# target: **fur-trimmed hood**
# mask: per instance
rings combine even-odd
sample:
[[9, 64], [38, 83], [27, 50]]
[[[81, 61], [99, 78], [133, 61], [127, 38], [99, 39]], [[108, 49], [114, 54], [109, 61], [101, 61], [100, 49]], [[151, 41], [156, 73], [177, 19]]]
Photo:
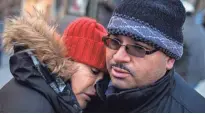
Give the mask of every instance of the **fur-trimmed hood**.
[[57, 73], [60, 76], [70, 76], [72, 72], [71, 67], [72, 69], [73, 62], [67, 57], [65, 57], [67, 51], [62, 40], [59, 35], [56, 31], [56, 26], [50, 25], [48, 21], [47, 22], [45, 17], [46, 16], [41, 13], [36, 11], [35, 14], [31, 14], [25, 15], [19, 17], [15, 17], [9, 20], [5, 28], [5, 30], [3, 34], [3, 42], [4, 48], [7, 53], [12, 54], [13, 52], [13, 43], [22, 43], [28, 46], [29, 48], [34, 50], [33, 52], [38, 59], [42, 62], [48, 65], [48, 66], [53, 73]]

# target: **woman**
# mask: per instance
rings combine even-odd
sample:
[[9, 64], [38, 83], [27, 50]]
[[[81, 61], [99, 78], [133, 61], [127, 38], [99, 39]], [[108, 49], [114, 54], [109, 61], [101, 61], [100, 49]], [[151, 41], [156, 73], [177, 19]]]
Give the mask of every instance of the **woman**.
[[105, 65], [105, 49], [101, 37], [107, 34], [103, 26], [98, 23], [93, 19], [83, 17], [76, 20], [69, 25], [62, 36], [62, 39], [56, 32], [55, 27], [49, 25], [44, 16], [37, 12], [35, 15], [28, 15], [12, 19], [10, 21], [5, 30], [3, 37], [4, 47], [8, 52], [12, 51], [14, 52], [10, 59], [10, 69], [14, 78], [3, 87], [0, 91], [0, 112], [77, 112], [81, 112], [91, 100], [92, 97], [96, 96], [96, 91], [94, 86], [97, 81], [103, 78], [103, 73]]

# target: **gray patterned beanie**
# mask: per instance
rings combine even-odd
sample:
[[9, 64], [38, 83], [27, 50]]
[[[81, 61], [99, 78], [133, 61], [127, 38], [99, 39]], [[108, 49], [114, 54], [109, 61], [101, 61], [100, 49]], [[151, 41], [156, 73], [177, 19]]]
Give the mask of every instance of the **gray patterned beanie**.
[[150, 45], [156, 48], [158, 48], [167, 55], [177, 60], [180, 59], [183, 53], [183, 40], [182, 27], [184, 23], [186, 15], [185, 14], [185, 9], [180, 0], [124, 0], [115, 10], [111, 18], [107, 28], [108, 28], [109, 35], [110, 34], [127, 36], [133, 38], [138, 41], [140, 41]]

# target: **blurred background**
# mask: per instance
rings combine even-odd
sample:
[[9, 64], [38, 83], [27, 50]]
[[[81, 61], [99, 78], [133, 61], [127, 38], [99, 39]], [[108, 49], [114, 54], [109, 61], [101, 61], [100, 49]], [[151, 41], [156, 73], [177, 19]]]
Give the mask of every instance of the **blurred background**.
[[[2, 47], [2, 39], [1, 35], [4, 30], [4, 26], [6, 26], [7, 19], [14, 16], [19, 16], [25, 13], [25, 11], [31, 13], [34, 11], [33, 7], [41, 11], [46, 14], [47, 18], [52, 20], [56, 22], [59, 26], [58, 27], [58, 31], [61, 35], [66, 26], [76, 18], [82, 16], [86, 16], [94, 18], [106, 27], [108, 23], [114, 9], [123, 0], [0, 0], [0, 88], [8, 82], [12, 77], [9, 70], [9, 55], [4, 54]], [[183, 56], [180, 60], [176, 62], [175, 67], [177, 72], [187, 81], [189, 85], [197, 90], [201, 94], [205, 96], [205, 28], [205, 0], [181, 0], [186, 10], [187, 17], [183, 28], [184, 40], [184, 52]]]

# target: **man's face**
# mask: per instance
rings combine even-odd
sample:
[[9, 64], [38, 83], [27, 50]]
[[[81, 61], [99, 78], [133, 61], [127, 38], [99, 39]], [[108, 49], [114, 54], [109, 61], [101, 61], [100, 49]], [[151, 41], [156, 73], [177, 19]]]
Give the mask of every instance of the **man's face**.
[[[147, 54], [143, 57], [136, 56], [129, 54], [126, 50], [125, 46], [121, 46], [118, 50], [115, 50], [107, 47], [106, 50], [106, 62], [108, 71], [111, 77], [112, 83], [114, 86], [123, 89], [127, 89], [139, 87], [143, 86], [148, 85], [155, 82], [165, 75], [166, 71], [171, 69], [172, 68], [175, 61], [175, 60], [167, 56], [163, 53], [161, 51], [157, 51], [151, 54], [147, 55]], [[119, 36], [110, 35], [109, 37], [113, 39], [117, 40], [123, 45], [131, 44], [138, 45], [145, 48], [147, 50], [145, 51], [150, 51], [154, 50], [154, 48], [144, 43], [135, 41], [129, 37], [119, 35]]]

